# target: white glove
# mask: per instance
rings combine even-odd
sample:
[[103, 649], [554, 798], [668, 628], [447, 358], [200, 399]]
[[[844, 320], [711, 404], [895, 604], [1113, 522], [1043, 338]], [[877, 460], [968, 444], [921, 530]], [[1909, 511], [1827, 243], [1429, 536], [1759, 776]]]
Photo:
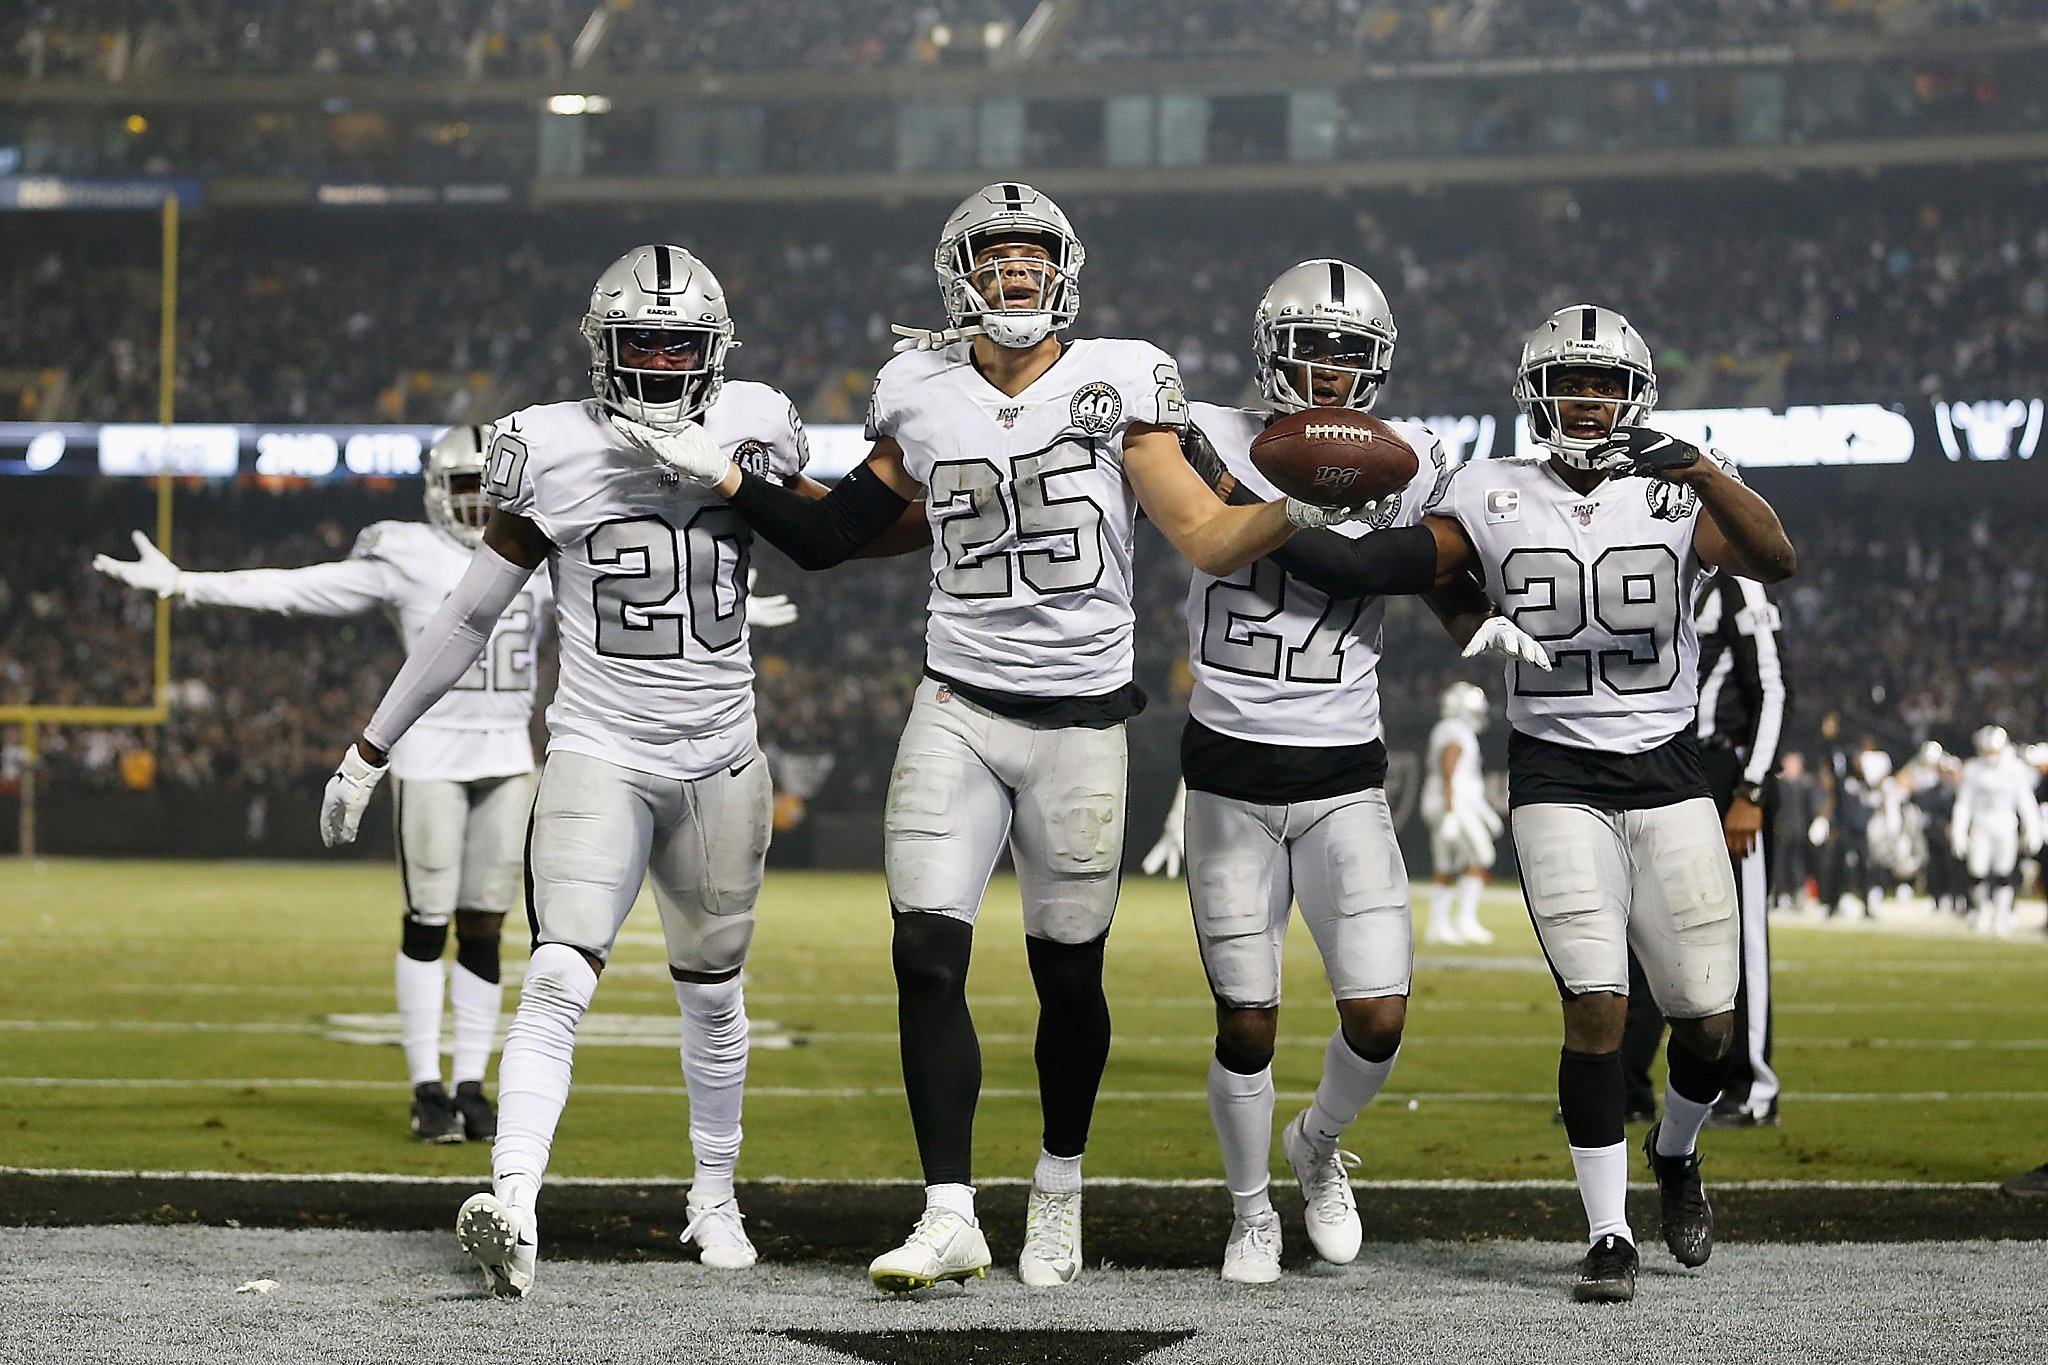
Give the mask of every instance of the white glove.
[[133, 588], [155, 593], [158, 598], [167, 598], [181, 591], [185, 575], [176, 564], [158, 550], [148, 536], [138, 530], [130, 534], [139, 557], [136, 561], [120, 561], [104, 554], [95, 556], [91, 567]]
[[1543, 644], [1522, 630], [1506, 617], [1495, 615], [1487, 618], [1480, 626], [1462, 652], [1464, 658], [1473, 658], [1486, 653], [1495, 653], [1532, 664], [1545, 671], [1552, 670], [1552, 662]]
[[983, 333], [978, 325], [931, 330], [911, 326], [892, 324], [891, 331], [901, 338], [893, 347], [894, 352], [940, 350], [958, 342]]
[[1481, 798], [1468, 803], [1460, 801], [1457, 808], [1465, 820], [1476, 823], [1485, 830], [1489, 837], [1497, 839], [1504, 827], [1501, 818], [1488, 802]]
[[[1496, 856], [1493, 838], [1486, 823], [1468, 806], [1457, 806], [1445, 812], [1440, 823], [1440, 830], [1447, 839], [1464, 841], [1478, 866], [1491, 866]], [[1498, 821], [1495, 816], [1494, 823], [1497, 829]]]
[[1325, 507], [1288, 497], [1284, 505], [1284, 514], [1287, 521], [1295, 527], [1307, 530], [1320, 529], [1363, 518], [1373, 509], [1370, 505], [1358, 508], [1342, 507]]
[[1823, 846], [1827, 841], [1831, 828], [1828, 820], [1824, 815], [1816, 818], [1810, 823], [1807, 832], [1807, 837], [1810, 845], [1816, 847]]
[[350, 742], [335, 772], [329, 779], [324, 790], [320, 818], [320, 832], [324, 845], [330, 848], [351, 843], [355, 840], [364, 811], [378, 785], [388, 770], [388, 762], [381, 766], [372, 765], [362, 757], [357, 744]]
[[1174, 800], [1165, 819], [1160, 836], [1141, 862], [1143, 874], [1176, 877], [1180, 874], [1184, 852], [1186, 786], [1184, 782], [1178, 785]]
[[1951, 851], [1958, 860], [1967, 860], [1969, 843], [1966, 831], [1960, 827], [1952, 827], [1949, 836]]
[[733, 463], [699, 422], [689, 422], [674, 431], [659, 430], [613, 414], [612, 423], [637, 447], [685, 478], [701, 484], [714, 485], [722, 481]]
[[748, 573], [748, 594], [745, 605], [747, 626], [756, 629], [769, 629], [788, 625], [799, 619], [799, 610], [785, 594], [756, 595], [753, 590], [758, 578], [758, 572], [750, 567]]

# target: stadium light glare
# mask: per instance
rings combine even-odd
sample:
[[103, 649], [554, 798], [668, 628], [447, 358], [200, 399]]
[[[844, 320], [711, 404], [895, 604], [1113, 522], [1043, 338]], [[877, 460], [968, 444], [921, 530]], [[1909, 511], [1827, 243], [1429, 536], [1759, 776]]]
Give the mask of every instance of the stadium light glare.
[[600, 95], [570, 94], [559, 94], [546, 99], [543, 108], [550, 114], [569, 116], [606, 113], [612, 108], [610, 98]]
[[149, 124], [145, 116], [137, 113], [126, 117], [123, 126], [130, 135], [140, 135], [147, 131]]

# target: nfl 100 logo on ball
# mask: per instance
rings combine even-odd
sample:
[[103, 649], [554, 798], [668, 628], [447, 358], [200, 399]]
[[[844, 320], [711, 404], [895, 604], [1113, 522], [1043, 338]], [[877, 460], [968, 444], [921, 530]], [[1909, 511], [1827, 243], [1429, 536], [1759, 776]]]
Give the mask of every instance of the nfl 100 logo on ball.
[[1075, 392], [1071, 403], [1070, 416], [1073, 426], [1086, 433], [1096, 435], [1105, 434], [1114, 428], [1121, 415], [1122, 401], [1117, 389], [1107, 382], [1097, 380], [1086, 383]]

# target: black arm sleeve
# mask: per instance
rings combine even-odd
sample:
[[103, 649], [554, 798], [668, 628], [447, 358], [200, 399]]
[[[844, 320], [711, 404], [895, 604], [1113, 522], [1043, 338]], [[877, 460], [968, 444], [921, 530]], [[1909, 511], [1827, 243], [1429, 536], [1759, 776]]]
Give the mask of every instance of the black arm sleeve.
[[1288, 573], [1331, 596], [1346, 598], [1396, 594], [1422, 594], [1435, 587], [1438, 552], [1434, 534], [1427, 526], [1419, 525], [1376, 531], [1352, 540], [1327, 529], [1300, 531], [1268, 557]]
[[807, 571], [835, 566], [894, 524], [909, 503], [864, 465], [850, 472], [824, 499], [813, 499], [798, 491], [742, 471], [740, 485], [727, 501], [756, 531]]
[[[1300, 531], [1267, 557], [1291, 575], [1334, 597], [1423, 594], [1435, 587], [1437, 555], [1434, 533], [1422, 525], [1373, 532], [1353, 540], [1326, 529]], [[1230, 505], [1255, 505], [1265, 500], [1238, 483], [1223, 498]]]

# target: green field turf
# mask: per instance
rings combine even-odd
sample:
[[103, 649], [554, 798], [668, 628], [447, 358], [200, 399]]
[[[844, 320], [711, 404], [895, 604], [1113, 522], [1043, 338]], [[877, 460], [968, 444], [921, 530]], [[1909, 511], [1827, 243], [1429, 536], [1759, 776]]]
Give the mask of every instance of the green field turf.
[[[0, 1166], [291, 1172], [487, 1173], [484, 1147], [423, 1148], [405, 1136], [403, 1067], [396, 1046], [337, 1042], [338, 1015], [388, 1015], [397, 923], [395, 870], [373, 864], [174, 863], [0, 860]], [[2048, 944], [1788, 928], [1778, 930], [1779, 1060], [1789, 1088], [1782, 1128], [1708, 1134], [1709, 1179], [1977, 1181], [2001, 1178], [2048, 1157]], [[908, 1121], [899, 1090], [885, 900], [875, 875], [778, 873], [768, 879], [748, 985], [756, 1037], [741, 1175], [873, 1179], [916, 1175]], [[1569, 1179], [1564, 1140], [1550, 1122], [1559, 1023], [1554, 993], [1512, 888], [1496, 888], [1484, 912], [1500, 941], [1490, 949], [1427, 949], [1418, 965], [1408, 1044], [1387, 1092], [1352, 1132], [1364, 1179]], [[1117, 1034], [1088, 1163], [1096, 1175], [1214, 1178], [1218, 1164], [1201, 1094], [1212, 1018], [1177, 882], [1128, 881], [1108, 959]], [[673, 1043], [677, 1022], [651, 905], [642, 899], [597, 996], [552, 1165], [558, 1175], [655, 1177], [687, 1175], [686, 1111]], [[1034, 1017], [1012, 882], [998, 880], [985, 913], [971, 988], [986, 1057], [977, 1169], [983, 1178], [1027, 1175], [1038, 1132], [1029, 1036]], [[1333, 1016], [1310, 941], [1293, 936], [1277, 1078], [1283, 1122], [1312, 1087]], [[508, 941], [507, 982], [516, 983], [524, 952], [522, 926]], [[641, 1045], [596, 1046], [602, 1035], [645, 1038]]]

